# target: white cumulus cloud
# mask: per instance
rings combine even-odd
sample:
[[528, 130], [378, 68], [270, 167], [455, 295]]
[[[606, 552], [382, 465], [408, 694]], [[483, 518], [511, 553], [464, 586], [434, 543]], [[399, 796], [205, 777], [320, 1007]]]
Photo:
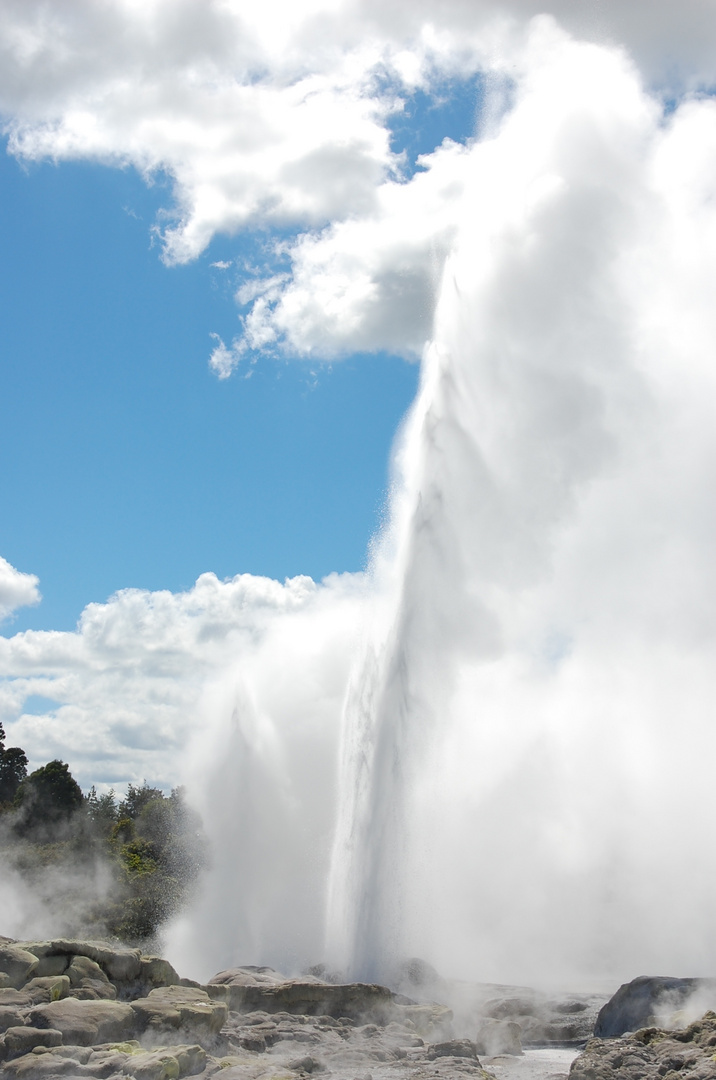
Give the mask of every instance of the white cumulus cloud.
[[140, 6], [127, 0], [78, 0], [50, 7], [39, 0], [1, 0], [0, 105], [12, 152], [23, 159], [85, 159], [135, 167], [149, 179], [158, 172], [170, 178], [174, 197], [156, 225], [169, 264], [195, 259], [216, 235], [267, 227], [284, 229], [281, 256], [291, 267], [278, 284], [270, 255], [257, 277], [273, 284], [257, 292], [244, 316], [244, 333], [232, 347], [216, 346], [209, 363], [220, 379], [230, 374], [244, 350], [270, 347], [301, 355], [339, 355], [346, 350], [387, 349], [404, 354], [418, 353], [431, 331], [436, 280], [450, 245], [464, 187], [465, 148], [437, 147], [423, 159], [425, 171], [410, 179], [406, 159], [391, 149], [390, 123], [418, 87], [438, 98], [447, 79], [467, 79], [477, 72], [519, 79], [533, 20], [547, 13], [571, 34], [624, 47], [632, 55], [648, 83], [662, 86], [664, 94], [713, 86], [716, 27], [711, 4], [690, 0], [676, 6], [664, 0], [646, 6], [638, 0], [602, 0], [599, 5], [573, 0], [449, 0], [445, 3], [361, 0], [305, 0], [300, 5], [268, 0], [258, 8], [240, 0], [148, 0]]
[[5, 619], [20, 607], [35, 605], [40, 602], [41, 596], [38, 588], [39, 580], [35, 575], [21, 572], [16, 569], [6, 560], [0, 556], [0, 620]]
[[[205, 572], [187, 593], [125, 589], [103, 604], [90, 604], [83, 612], [75, 632], [27, 631], [0, 639], [0, 717], [11, 742], [26, 749], [33, 769], [57, 756], [68, 762], [79, 783], [86, 789], [94, 782], [100, 790], [146, 779], [167, 788], [183, 780], [192, 767], [185, 750], [202, 722], [202, 701], [208, 685], [219, 676], [240, 681], [245, 670], [268, 672], [279, 650], [283, 658], [282, 678], [270, 677], [273, 695], [284, 693], [283, 711], [294, 709], [299, 698], [315, 693], [331, 700], [331, 718], [335, 727], [342, 693], [341, 670], [347, 666], [355, 624], [356, 605], [362, 604], [363, 586], [361, 576], [335, 576], [318, 585], [306, 576], [280, 582], [245, 574], [224, 582]], [[48, 700], [42, 711], [25, 711], [25, 701], [33, 696]], [[307, 656], [319, 656], [318, 666], [307, 667]]]

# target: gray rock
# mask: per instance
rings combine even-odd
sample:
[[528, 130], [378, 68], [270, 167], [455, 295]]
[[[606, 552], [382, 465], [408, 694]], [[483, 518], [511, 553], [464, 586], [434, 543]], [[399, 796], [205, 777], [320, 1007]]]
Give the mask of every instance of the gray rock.
[[195, 1039], [205, 1039], [218, 1034], [227, 1019], [228, 1009], [224, 1003], [211, 1000], [203, 990], [190, 987], [172, 986], [153, 989], [147, 997], [132, 1002], [130, 1006], [135, 1016], [135, 1023], [139, 1031], [149, 1030], [155, 1032], [182, 1030]]
[[0, 1008], [5, 1007], [30, 1008], [34, 1003], [31, 995], [24, 990], [19, 990], [12, 988], [0, 988]]
[[29, 980], [23, 988], [23, 992], [30, 995], [34, 1005], [66, 998], [70, 990], [70, 980], [66, 975], [56, 976], [36, 977]]
[[29, 1052], [36, 1047], [57, 1047], [63, 1042], [62, 1032], [50, 1028], [40, 1029], [27, 1026], [17, 1026], [6, 1029], [4, 1036], [5, 1046], [9, 1057], [16, 1057]]
[[[388, 1023], [404, 1006], [399, 1005], [394, 994], [388, 988], [374, 984], [332, 984], [323, 982], [316, 978], [284, 979], [271, 969], [238, 968], [220, 973], [210, 980], [209, 986], [228, 987], [229, 1006], [232, 1011], [249, 1012], [258, 1010], [268, 1013], [283, 1012], [310, 1016], [325, 1015], [336, 1017], [348, 1017], [360, 1022]], [[416, 1010], [432, 1010], [431, 1006], [415, 1006]]]
[[17, 989], [23, 986], [28, 979], [34, 975], [38, 965], [38, 957], [19, 944], [0, 943], [0, 968], [8, 977], [9, 985]]
[[81, 1076], [92, 1076], [92, 1073], [78, 1071], [81, 1067], [78, 1062], [59, 1055], [50, 1050], [46, 1053], [39, 1054], [29, 1053], [6, 1063], [3, 1068], [3, 1080], [58, 1080], [58, 1078], [67, 1077], [71, 1080], [77, 1080]]
[[650, 1027], [619, 1037], [590, 1039], [583, 1053], [573, 1063], [569, 1075], [571, 1080], [658, 1080], [677, 1077], [681, 1080], [712, 1080], [716, 1075], [716, 1063], [713, 1058], [716, 1047], [716, 1014], [708, 1013], [700, 1020], [695, 1022], [684, 1030], [676, 1032]]
[[325, 1067], [320, 1061], [310, 1056], [294, 1059], [288, 1063], [288, 1068], [295, 1072], [311, 1074], [318, 1071], [322, 1071]]
[[4, 1005], [0, 1007], [0, 1033], [2, 1033], [11, 1027], [23, 1025], [24, 1019], [24, 1013], [16, 1007]]
[[622, 985], [613, 997], [603, 1006], [598, 1015], [593, 1034], [600, 1038], [610, 1038], [651, 1025], [657, 1024], [664, 1028], [684, 1026], [680, 1013], [693, 1001], [694, 1005], [690, 1019], [716, 1006], [716, 981], [704, 979], [642, 976]]
[[141, 969], [138, 977], [140, 982], [149, 989], [164, 986], [171, 986], [180, 984], [179, 975], [170, 963], [162, 958], [154, 956], [141, 956], [140, 961]]
[[466, 1039], [460, 1039], [458, 1040], [451, 1040], [431, 1045], [428, 1049], [427, 1056], [429, 1060], [433, 1060], [438, 1057], [450, 1057], [465, 1058], [477, 1060], [478, 1056], [476, 1044], [470, 1040]]
[[137, 1080], [178, 1080], [202, 1072], [207, 1064], [207, 1054], [200, 1045], [179, 1045], [129, 1056], [123, 1066], [123, 1072]]
[[62, 956], [68, 959], [77, 956], [84, 956], [98, 964], [108, 978], [114, 982], [130, 982], [139, 978], [142, 968], [140, 950], [123, 947], [110, 946], [102, 942], [92, 942], [67, 939], [55, 939], [39, 942], [22, 942], [23, 947], [31, 952], [40, 960], [50, 957]]
[[113, 1001], [87, 1001], [69, 998], [36, 1007], [29, 1012], [29, 1024], [42, 1028], [53, 1028], [62, 1032], [64, 1042], [87, 1046], [110, 1041], [119, 1041], [133, 1036], [137, 1025], [135, 1014], [131, 1005]]
[[38, 965], [35, 973], [37, 977], [47, 977], [65, 974], [70, 962], [70, 957], [65, 954], [48, 954], [39, 958]]

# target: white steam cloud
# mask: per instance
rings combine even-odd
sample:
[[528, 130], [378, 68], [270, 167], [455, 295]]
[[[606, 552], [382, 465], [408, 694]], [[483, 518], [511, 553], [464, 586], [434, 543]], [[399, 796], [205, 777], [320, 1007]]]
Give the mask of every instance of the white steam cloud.
[[[271, 749], [263, 749], [254, 724], [267, 707], [266, 692], [249, 677], [240, 696], [215, 710], [220, 729], [242, 746], [231, 760], [249, 769], [262, 794], [247, 798], [251, 779], [238, 779], [214, 834], [216, 850], [226, 852], [208, 887], [204, 907], [184, 921], [173, 946], [188, 958], [187, 943], [217, 936], [216, 907], [232, 896], [230, 928], [215, 952], [297, 965], [322, 955], [356, 976], [381, 978], [395, 958], [418, 953], [453, 975], [501, 980], [628, 978], [646, 969], [708, 974], [716, 965], [711, 913], [716, 897], [716, 875], [704, 856], [715, 821], [709, 779], [716, 738], [711, 717], [716, 684], [713, 666], [714, 374], [711, 351], [716, 325], [706, 284], [716, 269], [712, 167], [716, 138], [716, 103], [689, 98], [667, 118], [622, 52], [573, 41], [546, 19], [534, 25], [513, 109], [494, 136], [470, 148], [456, 244], [443, 275], [433, 340], [425, 355], [422, 389], [402, 438], [390, 525], [374, 558], [372, 611], [346, 700], [337, 799], [325, 786], [325, 817], [336, 815], [328, 895], [323, 889], [330, 833], [320, 827], [298, 842], [287, 823], [310, 821], [316, 780], [295, 768], [276, 776], [277, 760], [293, 761], [292, 710], [268, 709], [275, 725]], [[328, 939], [321, 941], [322, 920], [291, 903], [296, 890], [326, 903]], [[213, 764], [206, 790], [220, 791]]]

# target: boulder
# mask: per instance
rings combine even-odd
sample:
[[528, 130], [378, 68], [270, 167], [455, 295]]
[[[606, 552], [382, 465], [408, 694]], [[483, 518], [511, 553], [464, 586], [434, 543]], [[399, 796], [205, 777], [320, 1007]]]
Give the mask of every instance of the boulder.
[[228, 1009], [225, 1003], [211, 1000], [206, 992], [200, 989], [178, 985], [153, 989], [147, 997], [132, 1002], [130, 1006], [134, 1013], [136, 1025], [139, 1031], [165, 1032], [179, 1030], [198, 1040], [209, 1038], [218, 1034], [227, 1019]]
[[115, 986], [111, 983], [102, 969], [95, 961], [84, 955], [75, 955], [67, 968], [66, 978], [68, 977], [73, 987], [72, 995], [80, 999], [93, 1000], [113, 1000], [118, 995]]
[[593, 1034], [599, 1038], [611, 1038], [655, 1024], [665, 1029], [683, 1026], [710, 1008], [716, 1008], [716, 981], [706, 979], [642, 976], [622, 985], [616, 993], [599, 1011]]
[[395, 996], [388, 988], [373, 984], [332, 984], [321, 982], [318, 978], [285, 979], [270, 969], [254, 969], [241, 968], [219, 973], [210, 980], [209, 986], [228, 986], [230, 1010], [239, 1012], [262, 1011], [267, 1013], [286, 1012], [290, 1014], [344, 1016], [360, 1021], [384, 1023], [390, 1020], [395, 1008]]
[[35, 1004], [30, 994], [24, 990], [19, 990], [12, 988], [0, 988], [0, 1008], [7, 1007], [28, 1008]]
[[12, 1006], [2, 1005], [0, 1008], [0, 1034], [7, 1030], [8, 1028], [22, 1025], [24, 1021], [24, 1015], [22, 1010]]
[[7, 975], [9, 985], [17, 989], [24, 985], [26, 981], [34, 975], [38, 965], [38, 957], [19, 944], [0, 943], [0, 970]]
[[429, 1060], [433, 1060], [439, 1057], [451, 1057], [464, 1058], [476, 1060], [478, 1056], [476, 1044], [470, 1040], [466, 1039], [456, 1039], [443, 1042], [432, 1045], [428, 1048], [427, 1056]]
[[33, 1026], [41, 1028], [53, 1028], [62, 1032], [64, 1042], [85, 1046], [132, 1037], [138, 1024], [131, 1005], [114, 1001], [87, 1001], [69, 997], [64, 1000], [52, 1002], [32, 1008], [27, 1021]]
[[66, 975], [57, 976], [35, 977], [28, 981], [23, 988], [23, 992], [30, 995], [34, 1005], [63, 999], [68, 996], [70, 989], [70, 980]]
[[140, 982], [149, 989], [164, 986], [178, 985], [180, 981], [179, 975], [170, 963], [162, 958], [154, 956], [141, 956], [140, 961], [141, 969], [138, 977]]
[[73, 957], [83, 956], [95, 962], [112, 982], [131, 982], [139, 978], [142, 968], [140, 950], [126, 947], [114, 947], [102, 942], [80, 941], [68, 939], [54, 939], [45, 941], [22, 943], [23, 947], [35, 955], [40, 962], [49, 957], [65, 957], [69, 966]]
[[36, 1047], [57, 1047], [64, 1041], [61, 1031], [49, 1028], [42, 1029], [25, 1026], [17, 1026], [6, 1029], [4, 1036], [4, 1041], [8, 1057], [16, 1057], [29, 1052]]
[[35, 973], [37, 977], [48, 977], [61, 975], [65, 974], [70, 962], [70, 956], [63, 954], [47, 954], [39, 958], [38, 965]]
[[57, 1080], [62, 1077], [66, 1077], [70, 1080], [78, 1080], [79, 1076], [92, 1076], [92, 1073], [78, 1073], [78, 1062], [56, 1054], [53, 1049], [41, 1054], [29, 1053], [6, 1063], [3, 1069], [3, 1080]]
[[137, 1080], [178, 1080], [202, 1072], [206, 1066], [207, 1056], [202, 1047], [197, 1045], [181, 1045], [168, 1048], [160, 1048], [150, 1052], [139, 1053], [130, 1057], [123, 1065], [123, 1072]]
[[649, 1027], [618, 1037], [590, 1039], [583, 1052], [572, 1064], [569, 1076], [571, 1080], [642, 1080], [646, 1078], [677, 1077], [681, 1080], [705, 1080], [716, 1076], [716, 1065], [714, 1061], [714, 1049], [716, 1045], [716, 1014], [708, 1013], [701, 1019], [678, 1032]]

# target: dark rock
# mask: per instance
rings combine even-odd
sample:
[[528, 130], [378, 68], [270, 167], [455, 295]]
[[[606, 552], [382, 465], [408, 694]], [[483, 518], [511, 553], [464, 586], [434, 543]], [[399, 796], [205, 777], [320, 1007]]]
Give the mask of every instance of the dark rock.
[[583, 1053], [573, 1063], [569, 1075], [571, 1080], [659, 1080], [663, 1077], [684, 1080], [712, 1080], [716, 1075], [714, 1056], [716, 1049], [716, 1014], [708, 1013], [701, 1019], [691, 1024], [684, 1030], [676, 1032], [650, 1027], [619, 1037], [590, 1039]]
[[663, 1027], [678, 1026], [679, 1020], [675, 1015], [685, 1008], [690, 999], [701, 1000], [697, 1012], [705, 1012], [707, 1008], [716, 1006], [716, 981], [691, 978], [647, 977], [642, 976], [622, 985], [613, 997], [603, 1006], [598, 1015], [593, 1034], [600, 1038], [611, 1038], [657, 1023]]
[[459, 1040], [452, 1040], [432, 1045], [428, 1048], [428, 1059], [432, 1060], [438, 1057], [444, 1057], [449, 1056], [477, 1060], [478, 1057], [476, 1044], [468, 1039], [461, 1039]]

